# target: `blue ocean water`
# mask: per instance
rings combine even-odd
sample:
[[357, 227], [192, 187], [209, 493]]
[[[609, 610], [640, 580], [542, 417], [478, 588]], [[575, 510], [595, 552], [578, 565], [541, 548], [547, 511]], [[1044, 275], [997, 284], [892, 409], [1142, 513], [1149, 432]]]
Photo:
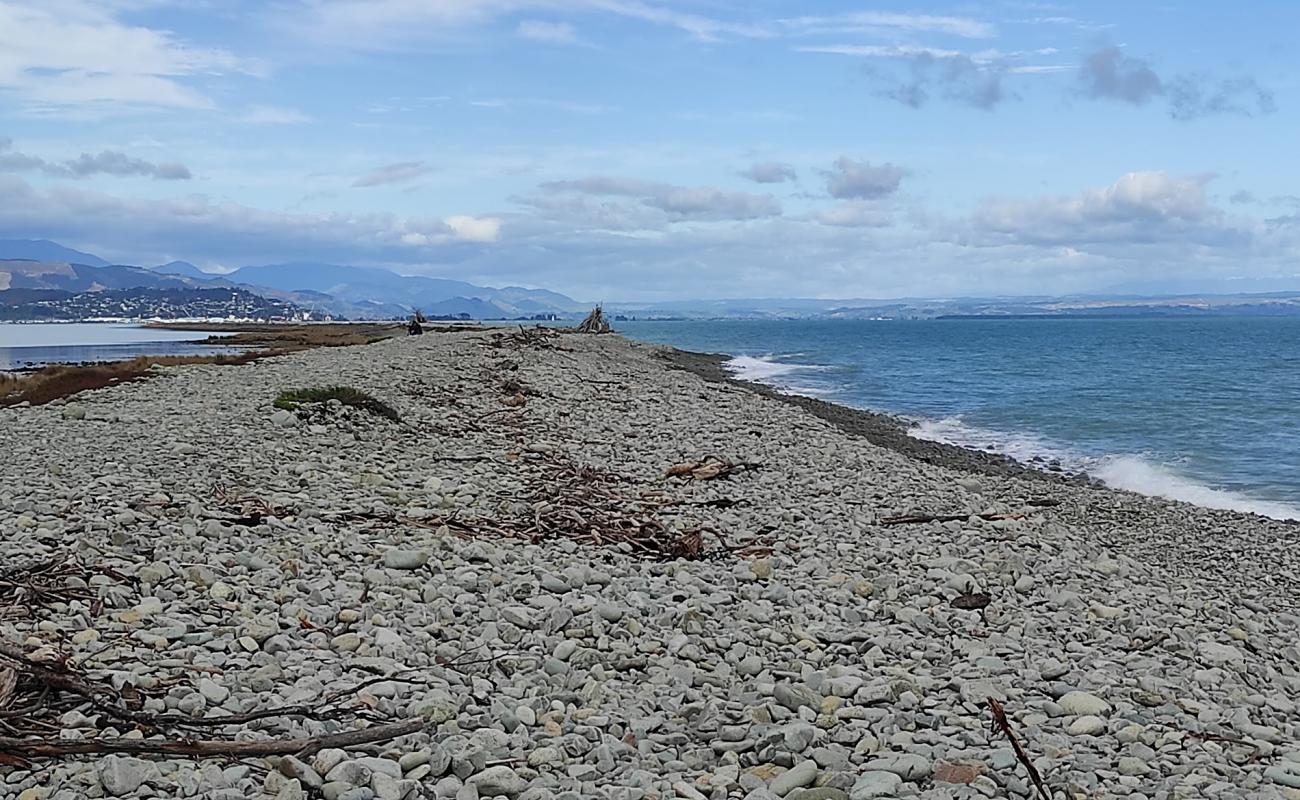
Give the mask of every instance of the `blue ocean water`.
[[618, 323], [619, 331], [632, 338], [732, 356], [728, 366], [739, 376], [847, 405], [899, 414], [917, 422], [916, 436], [1000, 452], [1022, 460], [1057, 459], [1068, 469], [1087, 472], [1114, 486], [1214, 507], [1252, 511], [1276, 517], [1300, 519], [1300, 318], [1242, 318], [1106, 319], [966, 319], [911, 321], [651, 321]]

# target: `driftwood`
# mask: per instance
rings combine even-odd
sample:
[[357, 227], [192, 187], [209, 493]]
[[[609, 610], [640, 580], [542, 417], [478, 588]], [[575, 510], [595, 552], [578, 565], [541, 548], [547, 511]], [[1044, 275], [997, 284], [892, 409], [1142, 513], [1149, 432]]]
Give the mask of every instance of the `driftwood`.
[[1047, 790], [1041, 775], [1036, 768], [1014, 733], [1006, 716], [1004, 708], [995, 698], [989, 697], [987, 701], [993, 717], [991, 727], [992, 733], [1004, 735], [1012, 747], [1017, 759], [1026, 769], [1040, 797], [1046, 800], [1051, 800], [1051, 793]]
[[521, 325], [517, 331], [497, 331], [492, 333], [487, 342], [487, 346], [494, 348], [508, 348], [516, 350], [524, 349], [568, 351], [553, 341], [563, 334], [558, 329], [545, 327], [538, 325], [531, 328], [527, 328]]
[[251, 740], [196, 740], [192, 739], [158, 740], [116, 738], [70, 739], [27, 739], [0, 737], [0, 752], [27, 757], [61, 757], [73, 755], [118, 753], [195, 756], [200, 757], [225, 756], [241, 757], [297, 754], [309, 755], [326, 748], [344, 748], [362, 744], [389, 740], [422, 730], [426, 724], [423, 719], [409, 719], [335, 734], [300, 738], [257, 741]]
[[1022, 519], [1027, 516], [1021, 512], [1009, 512], [1005, 513], [955, 514], [933, 514], [902, 516], [886, 517], [879, 520], [879, 525], [888, 526], [910, 524], [920, 524], [932, 522], [941, 522], [964, 521], [974, 517], [989, 521]]
[[521, 539], [536, 544], [566, 539], [585, 546], [621, 548], [638, 557], [655, 560], [695, 560], [766, 555], [772, 551], [775, 527], [764, 528], [752, 536], [730, 543], [718, 532], [704, 527], [677, 528], [666, 516], [678, 508], [694, 506], [729, 508], [742, 502], [726, 498], [693, 502], [668, 496], [659, 490], [629, 491], [630, 478], [579, 465], [551, 455], [536, 454], [525, 479], [526, 493], [512, 499], [527, 507], [523, 514], [499, 517], [450, 515], [415, 518], [389, 513], [379, 514], [369, 511], [348, 512], [340, 518], [383, 525], [420, 527], [467, 540], [494, 538]]
[[604, 334], [612, 332], [612, 327], [608, 321], [604, 316], [602, 307], [598, 305], [587, 316], [574, 330], [578, 333], [585, 334]]
[[[314, 703], [263, 709], [245, 713], [197, 718], [175, 713], [155, 714], [144, 710], [140, 690], [127, 686], [119, 690], [78, 670], [65, 654], [47, 650], [41, 659], [14, 643], [0, 640], [0, 763], [12, 763], [15, 759], [111, 753], [198, 756], [247, 756], [308, 753], [321, 749], [383, 741], [423, 729], [423, 720], [411, 719], [392, 722], [379, 720], [362, 704], [342, 702], [363, 689], [378, 682], [407, 681], [400, 674], [371, 678], [345, 690], [333, 692]], [[298, 717], [320, 721], [365, 719], [375, 723], [367, 728], [313, 737], [268, 740], [196, 739], [185, 730], [223, 728], [259, 720]], [[86, 707], [160, 738], [140, 739], [121, 737], [108, 738], [60, 739], [57, 718], [68, 709]], [[162, 692], [177, 679], [163, 679]]]
[[757, 469], [762, 465], [751, 462], [734, 462], [710, 456], [698, 461], [683, 462], [670, 466], [665, 473], [667, 477], [676, 477], [688, 480], [696, 480], [701, 481], [727, 477], [738, 472]]
[[71, 557], [62, 557], [0, 569], [0, 619], [26, 618], [32, 616], [37, 608], [57, 603], [81, 601], [94, 610], [98, 609], [100, 602], [94, 591], [86, 587], [93, 576], [102, 575], [120, 584], [131, 585], [135, 580], [103, 564], [90, 565], [84, 564]]

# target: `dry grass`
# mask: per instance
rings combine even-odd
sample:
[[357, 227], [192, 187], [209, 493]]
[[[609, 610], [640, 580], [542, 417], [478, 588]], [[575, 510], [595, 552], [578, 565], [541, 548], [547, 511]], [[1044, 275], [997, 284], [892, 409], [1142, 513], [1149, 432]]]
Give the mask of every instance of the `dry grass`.
[[332, 347], [369, 344], [406, 333], [405, 325], [392, 323], [284, 325], [249, 323], [163, 323], [155, 326], [159, 328], [233, 333], [233, 336], [213, 336], [201, 343], [224, 347], [247, 347], [248, 351], [231, 355], [144, 356], [123, 361], [87, 366], [53, 365], [35, 372], [20, 374], [0, 374], [0, 408], [25, 403], [40, 405], [85, 391], [147, 378], [153, 366], [171, 366], [197, 364], [242, 365], [270, 356], [320, 347]]
[[226, 333], [234, 335], [211, 337], [204, 343], [227, 346], [272, 347], [285, 350], [369, 344], [400, 335], [406, 335], [405, 324], [382, 322], [378, 323], [292, 324], [226, 323], [163, 323], [153, 326], [167, 329]]
[[343, 405], [351, 406], [394, 421], [401, 421], [398, 412], [390, 406], [359, 389], [347, 386], [331, 386], [288, 390], [280, 393], [273, 403], [276, 408], [293, 411], [303, 404], [324, 403], [335, 399]]
[[168, 329], [235, 333], [233, 336], [213, 336], [201, 343], [225, 347], [248, 347], [248, 351], [236, 354], [168, 356], [145, 356], [123, 361], [86, 366], [54, 365], [35, 372], [20, 374], [0, 374], [0, 408], [25, 403], [40, 405], [85, 391], [147, 378], [152, 367], [198, 364], [242, 365], [270, 356], [314, 348], [369, 344], [406, 333], [405, 325], [392, 323], [283, 325], [248, 323], [163, 323], [155, 326]]
[[138, 380], [148, 376], [152, 366], [172, 366], [194, 364], [243, 365], [277, 353], [272, 351], [263, 350], [232, 355], [144, 356], [129, 360], [98, 365], [82, 366], [53, 365], [32, 373], [11, 375], [0, 373], [0, 408], [25, 403], [40, 405], [85, 391]]

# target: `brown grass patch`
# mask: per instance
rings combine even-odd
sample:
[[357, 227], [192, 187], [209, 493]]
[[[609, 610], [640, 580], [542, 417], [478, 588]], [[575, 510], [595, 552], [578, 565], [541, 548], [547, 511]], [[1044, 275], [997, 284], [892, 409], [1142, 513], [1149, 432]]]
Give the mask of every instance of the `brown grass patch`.
[[151, 367], [205, 364], [234, 366], [250, 363], [266, 357], [320, 347], [332, 347], [370, 344], [407, 333], [405, 324], [389, 323], [281, 325], [250, 323], [163, 323], [152, 326], [166, 329], [220, 332], [233, 332], [234, 336], [212, 336], [200, 343], [226, 347], [247, 347], [248, 351], [235, 354], [167, 356], [143, 356], [128, 360], [96, 365], [53, 365], [32, 373], [18, 374], [0, 374], [0, 407], [14, 406], [24, 402], [40, 405], [85, 391], [148, 378]]
[[274, 347], [281, 349], [297, 349], [370, 344], [400, 335], [406, 336], [405, 323], [356, 323], [283, 325], [250, 323], [162, 323], [154, 326], [166, 329], [231, 333], [235, 335], [211, 337], [203, 343], [223, 346]]
[[89, 366], [53, 365], [28, 374], [0, 374], [0, 407], [14, 406], [24, 402], [34, 405], [40, 405], [81, 392], [133, 381], [147, 377], [152, 366], [173, 366], [193, 364], [238, 365], [247, 364], [278, 352], [263, 350], [230, 355], [144, 356], [124, 361]]

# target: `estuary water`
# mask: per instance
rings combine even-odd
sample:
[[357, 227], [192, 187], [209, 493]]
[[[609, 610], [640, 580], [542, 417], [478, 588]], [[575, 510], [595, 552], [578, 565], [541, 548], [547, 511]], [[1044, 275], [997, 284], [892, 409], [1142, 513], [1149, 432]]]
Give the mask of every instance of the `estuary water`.
[[162, 355], [213, 354], [221, 351], [210, 346], [194, 344], [212, 335], [206, 332], [166, 330], [125, 323], [0, 323], [0, 371], [9, 371], [62, 363], [77, 363], [122, 360], [142, 355]]

